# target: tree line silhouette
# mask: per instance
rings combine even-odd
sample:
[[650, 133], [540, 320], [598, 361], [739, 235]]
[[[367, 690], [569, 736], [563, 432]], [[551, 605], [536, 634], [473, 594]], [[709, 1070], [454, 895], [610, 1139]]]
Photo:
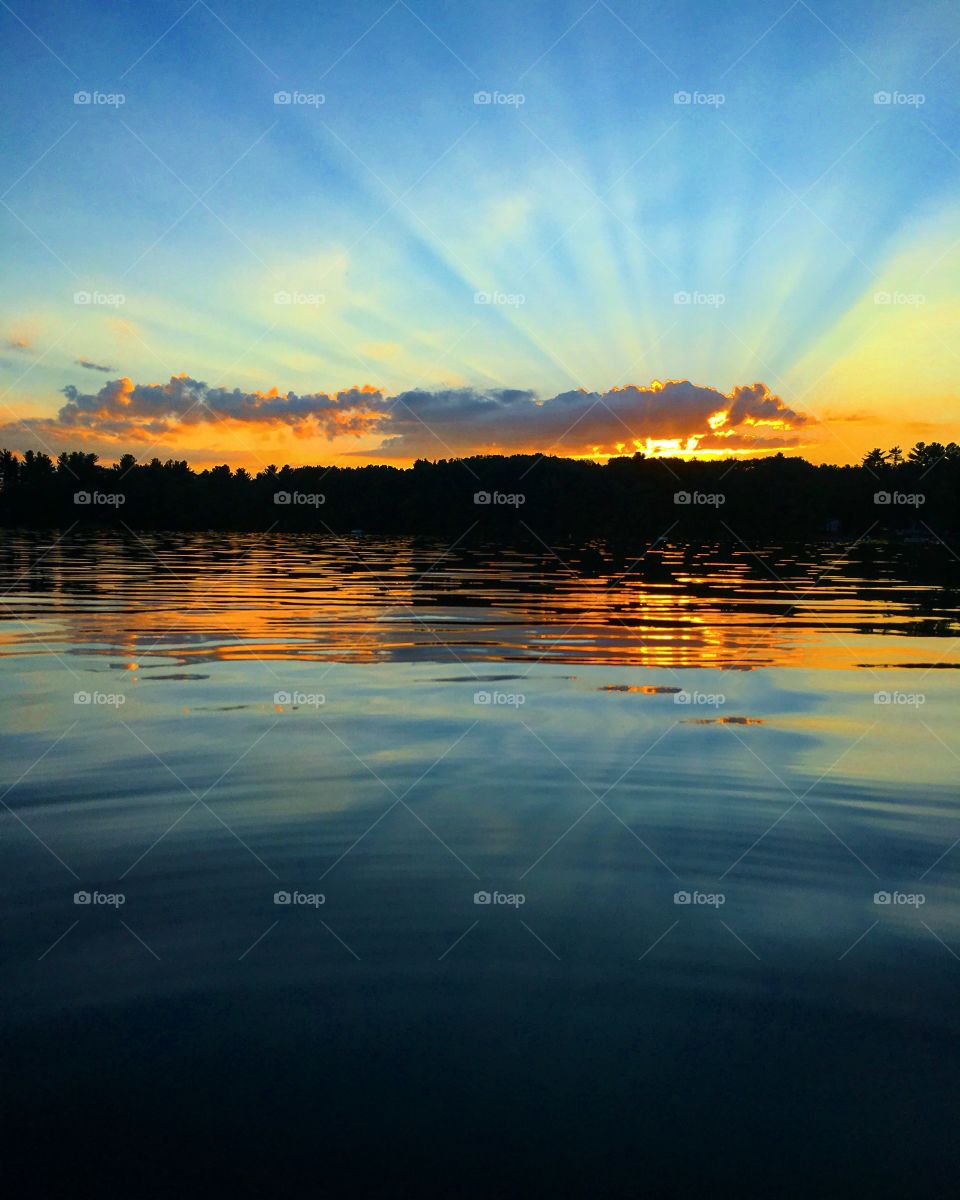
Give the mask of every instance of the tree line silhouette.
[[527, 530], [576, 537], [656, 537], [671, 529], [674, 536], [710, 536], [725, 531], [739, 537], [856, 536], [885, 531], [919, 540], [946, 537], [957, 529], [960, 510], [960, 446], [918, 443], [911, 451], [873, 449], [859, 465], [816, 465], [781, 453], [763, 458], [712, 461], [648, 458], [641, 453], [600, 462], [534, 454], [419, 460], [406, 469], [388, 465], [268, 467], [256, 474], [224, 465], [196, 471], [180, 460], [139, 462], [128, 453], [113, 465], [103, 465], [95, 453], [64, 452], [55, 460], [43, 452], [0, 450], [0, 524], [7, 527], [125, 526], [133, 529], [304, 530], [343, 532], [461, 534], [469, 528], [495, 537]]

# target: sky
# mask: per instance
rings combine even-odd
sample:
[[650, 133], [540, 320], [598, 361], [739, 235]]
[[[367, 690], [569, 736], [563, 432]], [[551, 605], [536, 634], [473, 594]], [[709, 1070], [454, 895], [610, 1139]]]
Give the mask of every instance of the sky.
[[587, 456], [643, 452], [698, 455], [798, 453], [814, 461], [855, 462], [871, 448], [960, 439], [960, 10], [954, 0], [758, 0], [661, 4], [606, 0], [371, 0], [253, 5], [233, 0], [98, 4], [0, 1], [3, 290], [0, 294], [0, 443], [18, 451], [84, 449], [112, 462], [124, 453], [260, 469], [268, 463], [356, 463], [527, 451]]

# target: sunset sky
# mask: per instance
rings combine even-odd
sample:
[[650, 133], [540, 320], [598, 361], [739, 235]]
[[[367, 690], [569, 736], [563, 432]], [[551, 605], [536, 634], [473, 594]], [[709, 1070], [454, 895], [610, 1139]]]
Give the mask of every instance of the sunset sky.
[[403, 461], [485, 451], [766, 453], [782, 448], [817, 461], [856, 461], [871, 447], [960, 439], [960, 12], [954, 0], [795, 0], [660, 5], [582, 0], [410, 0], [251, 6], [238, 1], [63, 5], [24, 0], [0, 7], [0, 44], [9, 100], [2, 113], [4, 287], [0, 301], [0, 442], [16, 451], [78, 449], [259, 468], [268, 463]]

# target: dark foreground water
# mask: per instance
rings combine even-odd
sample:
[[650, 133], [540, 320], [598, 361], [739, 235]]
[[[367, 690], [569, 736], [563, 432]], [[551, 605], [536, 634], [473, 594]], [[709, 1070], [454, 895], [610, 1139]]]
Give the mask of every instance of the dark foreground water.
[[257, 1188], [264, 1195], [955, 1195], [957, 1171], [960, 827], [960, 628], [950, 555], [939, 548], [669, 546], [637, 563], [604, 561], [570, 546], [503, 549], [272, 535], [100, 537], [5, 534], [0, 545], [0, 639], [5, 780], [0, 824], [3, 1165], [67, 1196], [119, 1174], [126, 1195], [172, 1194], [185, 1174], [212, 1195]]

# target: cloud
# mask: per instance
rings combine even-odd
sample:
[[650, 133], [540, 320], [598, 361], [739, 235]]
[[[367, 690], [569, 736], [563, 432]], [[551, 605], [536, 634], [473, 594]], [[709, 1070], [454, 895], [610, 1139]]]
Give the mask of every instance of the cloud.
[[246, 392], [239, 389], [227, 390], [182, 375], [172, 377], [167, 384], [137, 384], [125, 377], [106, 383], [97, 393], [84, 393], [71, 384], [62, 390], [68, 402], [60, 408], [55, 424], [63, 430], [121, 436], [128, 434], [153, 439], [171, 436], [191, 427], [229, 421], [249, 425], [286, 426], [297, 431], [333, 437], [364, 432], [379, 416], [372, 406], [382, 405], [382, 394], [374, 388], [355, 388], [330, 395], [320, 392], [302, 395], [292, 392], [281, 395], [275, 387], [268, 392]]
[[[377, 438], [376, 445], [352, 452], [367, 457], [395, 458], [436, 457], [478, 453], [551, 452], [570, 455], [634, 453], [751, 452], [798, 444], [798, 433], [814, 419], [789, 407], [762, 383], [737, 386], [729, 393], [683, 380], [612, 388], [606, 392], [568, 391], [545, 400], [526, 389], [413, 389], [391, 396], [372, 386], [306, 394], [229, 390], [179, 374], [166, 383], [137, 384], [125, 377], [107, 382], [96, 392], [85, 392], [70, 384], [62, 390], [66, 400], [54, 418], [27, 420], [2, 429], [18, 446], [26, 429], [34, 430], [39, 438], [65, 446], [94, 441], [104, 445], [135, 449], [137, 444], [175, 442], [189, 432], [225, 423], [256, 429], [287, 429], [299, 438]], [[79, 364], [100, 372], [109, 369], [82, 359]]]
[[384, 455], [410, 456], [428, 451], [435, 455], [440, 444], [455, 452], [539, 450], [570, 454], [674, 451], [756, 449], [796, 444], [797, 438], [788, 434], [812, 422], [812, 418], [790, 408], [761, 383], [737, 387], [729, 394], [685, 381], [654, 382], [646, 386], [630, 385], [603, 392], [569, 391], [542, 402], [530, 391], [461, 388], [442, 391], [410, 390], [391, 399], [388, 435], [378, 448]]
[[78, 365], [87, 369], [105, 373], [111, 373], [115, 368], [108, 365], [101, 365], [82, 357], [74, 361]]
[[29, 337], [18, 335], [12, 335], [7, 341], [8, 348], [19, 351], [26, 351], [31, 345]]

